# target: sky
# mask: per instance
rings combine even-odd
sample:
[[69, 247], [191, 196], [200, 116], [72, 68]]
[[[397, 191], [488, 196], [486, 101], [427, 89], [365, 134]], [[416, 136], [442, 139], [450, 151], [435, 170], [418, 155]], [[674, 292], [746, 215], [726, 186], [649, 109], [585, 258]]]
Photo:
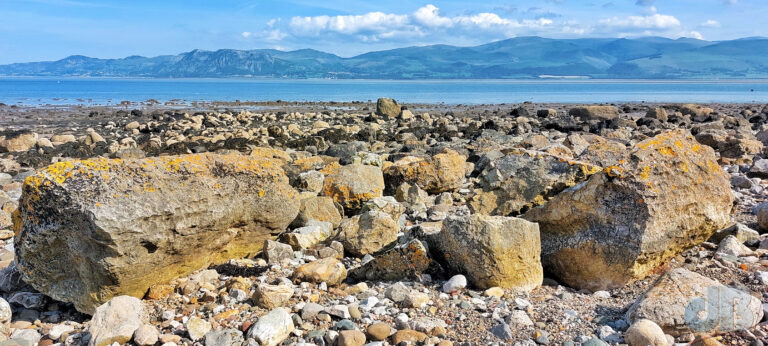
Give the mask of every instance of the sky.
[[672, 38], [686, 37], [708, 40], [722, 40], [768, 35], [768, 0], [551, 0], [415, 1], [393, 0], [365, 1], [343, 0], [133, 0], [129, 1], [99, 0], [0, 0], [0, 64], [19, 62], [57, 60], [70, 55], [82, 55], [101, 58], [119, 58], [133, 55], [152, 56], [181, 53], [195, 49], [215, 50], [224, 48], [241, 49], [270, 48], [284, 50], [311, 48], [347, 57], [370, 51], [418, 45], [443, 44], [470, 46], [515, 37], [533, 35], [554, 38], [618, 37], [660, 36]]

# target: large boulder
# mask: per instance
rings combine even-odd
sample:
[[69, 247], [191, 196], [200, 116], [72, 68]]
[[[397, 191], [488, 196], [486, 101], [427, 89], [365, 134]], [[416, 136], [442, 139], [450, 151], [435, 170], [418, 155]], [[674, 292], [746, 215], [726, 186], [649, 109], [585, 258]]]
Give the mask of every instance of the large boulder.
[[62, 162], [49, 167], [26, 179], [14, 227], [17, 235], [15, 239], [16, 262], [25, 282], [54, 299], [72, 303], [81, 312], [92, 313], [97, 306], [117, 295], [143, 296], [151, 285], [165, 282], [211, 264], [259, 253], [265, 240], [284, 230], [298, 213], [298, 193], [291, 187], [279, 163], [271, 159], [256, 156], [200, 154], [129, 160], [94, 159]]
[[749, 293], [725, 286], [713, 280], [682, 268], [677, 268], [664, 273], [627, 311], [627, 318], [631, 323], [644, 319], [655, 322], [665, 333], [675, 336], [690, 333], [704, 333], [711, 334], [751, 328], [762, 320], [763, 311], [760, 299], [752, 297]]
[[542, 206], [531, 209], [523, 216], [530, 221], [538, 222], [541, 230], [543, 265], [566, 283], [574, 287], [598, 290], [618, 287], [645, 276], [652, 270], [679, 253], [707, 239], [717, 230], [729, 225], [733, 198], [728, 177], [721, 169], [711, 148], [698, 144], [686, 130], [676, 130], [663, 133], [639, 143], [616, 165], [607, 167], [584, 182], [562, 192]]
[[380, 115], [388, 119], [393, 119], [399, 116], [401, 112], [401, 106], [394, 100], [390, 98], [378, 98], [376, 106], [376, 114]]
[[591, 105], [593, 106], [575, 107], [569, 110], [569, 115], [579, 118], [583, 120], [610, 120], [618, 118], [618, 109], [613, 106], [601, 106]]
[[0, 152], [23, 152], [28, 150], [35, 146], [38, 140], [38, 134], [31, 132], [22, 132], [6, 137], [0, 137]]
[[443, 230], [430, 239], [448, 269], [466, 275], [472, 284], [481, 289], [493, 287], [512, 288], [529, 291], [541, 285], [543, 278], [543, 273], [540, 255], [541, 249], [538, 225], [519, 218], [476, 214], [470, 215], [455, 214], [450, 216], [443, 221]]
[[354, 164], [341, 167], [336, 173], [326, 176], [322, 192], [323, 196], [328, 196], [348, 210], [359, 210], [365, 202], [375, 197], [382, 197], [384, 189], [384, 181], [382, 173], [378, 167], [358, 164]]
[[399, 159], [390, 166], [386, 168], [384, 173], [387, 186], [393, 191], [404, 182], [418, 186], [431, 193], [438, 193], [457, 190], [462, 185], [466, 172], [466, 157], [450, 149], [445, 149], [442, 152], [430, 157], [429, 156], [423, 157], [409, 156]]
[[575, 185], [585, 180], [591, 175], [601, 171], [600, 167], [588, 163], [571, 160], [542, 152], [519, 149], [513, 149], [500, 159], [491, 162], [480, 174], [480, 189], [476, 190], [469, 203], [474, 212], [495, 215], [517, 215], [533, 207], [544, 203], [553, 196], [565, 189]]

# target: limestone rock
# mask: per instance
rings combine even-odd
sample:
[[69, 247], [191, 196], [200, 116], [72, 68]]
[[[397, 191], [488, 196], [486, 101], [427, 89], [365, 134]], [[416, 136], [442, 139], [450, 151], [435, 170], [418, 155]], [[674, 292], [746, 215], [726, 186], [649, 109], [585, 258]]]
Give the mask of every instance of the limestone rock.
[[234, 329], [225, 329], [210, 332], [205, 335], [204, 346], [241, 346], [245, 341], [243, 337], [243, 333], [241, 331]]
[[329, 285], [338, 285], [346, 278], [347, 274], [346, 267], [338, 259], [331, 257], [310, 262], [299, 267], [293, 272], [293, 279], [301, 281], [307, 281], [317, 283], [325, 282]]
[[523, 217], [530, 221], [540, 223], [543, 265], [570, 286], [595, 291], [622, 286], [628, 282], [645, 277], [649, 272], [679, 253], [707, 239], [717, 230], [729, 224], [733, 198], [728, 178], [717, 163], [713, 150], [696, 142], [686, 130], [673, 130], [638, 143], [619, 165], [606, 167], [602, 172], [593, 175], [586, 181], [562, 192], [545, 204], [530, 210]]
[[301, 227], [306, 225], [309, 220], [317, 220], [331, 223], [334, 228], [338, 227], [342, 219], [342, 216], [339, 210], [334, 203], [334, 201], [331, 197], [321, 196], [311, 197], [300, 200], [302, 201], [299, 209], [299, 213], [293, 223], [293, 225]]
[[279, 263], [285, 259], [290, 259], [294, 258], [294, 253], [292, 248], [290, 245], [281, 243], [267, 239], [264, 241], [263, 250], [263, 254], [264, 258], [268, 263], [272, 264]]
[[394, 100], [390, 98], [378, 98], [376, 106], [376, 114], [383, 116], [387, 119], [393, 119], [399, 116], [401, 112], [401, 106]]
[[134, 343], [141, 346], [148, 346], [155, 345], [157, 342], [159, 337], [159, 333], [157, 329], [153, 326], [148, 324], [144, 324], [137, 329], [134, 333], [133, 338]]
[[431, 157], [424, 157], [408, 156], [396, 161], [390, 166], [386, 168], [384, 173], [387, 186], [393, 191], [404, 182], [417, 185], [428, 192], [433, 193], [438, 193], [456, 190], [460, 188], [466, 173], [466, 157], [450, 149], [446, 149], [441, 152]]
[[256, 323], [251, 326], [247, 333], [247, 337], [255, 339], [261, 346], [275, 346], [283, 342], [295, 328], [289, 310], [285, 308], [276, 308], [260, 318]]
[[569, 160], [565, 158], [541, 152], [518, 149], [510, 150], [504, 157], [494, 161], [486, 167], [480, 175], [481, 189], [477, 189], [469, 204], [476, 213], [495, 215], [517, 215], [535, 206], [541, 205], [556, 194], [585, 180], [591, 175], [601, 171], [600, 167], [584, 162]]
[[205, 154], [195, 154], [131, 160], [96, 159], [60, 162], [39, 171], [25, 181], [19, 211], [14, 226], [18, 236], [15, 240], [16, 262], [25, 282], [54, 299], [72, 303], [80, 311], [91, 314], [96, 306], [116, 295], [143, 296], [151, 285], [166, 282], [210, 264], [257, 253], [261, 250], [264, 240], [285, 229], [298, 213], [298, 194], [290, 185], [278, 161], [253, 156]]
[[362, 256], [375, 253], [397, 240], [397, 235], [400, 228], [396, 221], [388, 214], [378, 211], [369, 211], [351, 218], [343, 220], [339, 228], [338, 240], [343, 244], [346, 251], [356, 256]]
[[372, 260], [357, 268], [352, 272], [352, 276], [361, 280], [372, 280], [393, 281], [411, 279], [417, 279], [428, 270], [432, 262], [429, 257], [427, 249], [419, 239], [414, 239], [404, 245], [395, 247], [377, 256]]
[[117, 296], [100, 306], [96, 308], [89, 325], [89, 331], [91, 335], [88, 346], [106, 346], [111, 345], [116, 342], [120, 344], [124, 344], [131, 340], [136, 330], [148, 322], [148, 317], [144, 307], [138, 298], [127, 296]]
[[734, 330], [750, 328], [760, 322], [763, 316], [763, 312], [760, 300], [751, 296], [749, 293], [725, 286], [713, 280], [682, 268], [678, 268], [669, 271], [662, 275], [629, 309], [627, 313], [627, 319], [633, 322], [643, 319], [648, 319], [656, 323], [665, 333], [675, 336], [687, 333], [702, 332], [707, 333], [726, 332]]
[[326, 222], [311, 220], [306, 226], [298, 228], [289, 233], [285, 234], [286, 242], [296, 250], [307, 249], [311, 249], [321, 242], [327, 239], [331, 234], [333, 227], [330, 222]]
[[631, 346], [667, 346], [668, 344], [664, 331], [654, 322], [646, 319], [641, 319], [634, 322], [626, 332], [624, 339]]
[[762, 230], [768, 231], [768, 202], [764, 202], [760, 204], [755, 208], [757, 220], [759, 225]]
[[5, 299], [0, 298], [0, 341], [6, 340], [10, 336], [11, 332], [11, 328], [10, 326], [12, 318], [12, 310], [9, 304]]
[[0, 152], [23, 152], [28, 150], [34, 147], [37, 142], [38, 138], [38, 134], [30, 132], [17, 133], [17, 134], [6, 137], [0, 137]]
[[187, 331], [191, 340], [195, 341], [200, 340], [209, 332], [213, 329], [211, 323], [198, 317], [190, 317], [186, 324]]
[[359, 210], [365, 202], [375, 197], [381, 197], [384, 190], [384, 179], [381, 171], [378, 167], [358, 164], [352, 164], [340, 168], [337, 173], [326, 176], [322, 193], [324, 196], [328, 196], [348, 210]]
[[579, 118], [583, 120], [610, 120], [618, 118], [618, 111], [616, 107], [612, 106], [592, 106], [576, 107], [569, 110], [569, 115]]
[[287, 285], [277, 285], [261, 284], [256, 289], [253, 295], [254, 302], [259, 306], [266, 309], [272, 309], [284, 306], [287, 301], [291, 298], [294, 292], [293, 288]]
[[465, 274], [476, 287], [483, 289], [493, 287], [512, 288], [531, 290], [542, 285], [543, 275], [540, 256], [540, 242], [538, 225], [519, 218], [476, 214], [472, 215], [451, 215], [443, 221], [443, 230], [435, 236], [435, 245], [437, 252], [441, 253], [445, 264], [453, 271]]

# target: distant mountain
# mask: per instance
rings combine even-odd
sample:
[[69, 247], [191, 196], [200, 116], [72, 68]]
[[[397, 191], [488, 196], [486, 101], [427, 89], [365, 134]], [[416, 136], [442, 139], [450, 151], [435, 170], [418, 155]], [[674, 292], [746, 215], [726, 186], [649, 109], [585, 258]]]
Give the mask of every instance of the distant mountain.
[[675, 40], [657, 37], [629, 39], [551, 39], [536, 37], [519, 37], [472, 47], [437, 45], [372, 52], [348, 58], [309, 49], [286, 52], [272, 49], [244, 50], [223, 49], [215, 51], [194, 50], [186, 53], [153, 57], [132, 56], [121, 59], [100, 59], [81, 56], [71, 56], [58, 61], [23, 63], [0, 65], [0, 76], [71, 76], [183, 78], [208, 77], [332, 78], [393, 79], [543, 78], [552, 77], [682, 79], [713, 78], [768, 78], [768, 38], [757, 37], [715, 42], [683, 38]]

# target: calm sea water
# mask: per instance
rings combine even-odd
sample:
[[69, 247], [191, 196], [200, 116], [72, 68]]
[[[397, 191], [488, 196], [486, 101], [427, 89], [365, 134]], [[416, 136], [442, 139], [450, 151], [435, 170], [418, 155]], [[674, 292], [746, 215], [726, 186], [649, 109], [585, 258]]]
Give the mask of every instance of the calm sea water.
[[153, 99], [162, 102], [173, 100], [196, 101], [369, 101], [385, 95], [407, 103], [436, 103], [459, 104], [539, 102], [586, 103], [609, 102], [675, 102], [768, 103], [768, 80], [716, 81], [589, 80], [436, 80], [414, 81], [382, 80], [284, 80], [262, 79], [124, 79], [78, 78], [57, 79], [49, 78], [0, 78], [0, 102], [8, 104], [114, 104], [123, 101], [142, 101]]

